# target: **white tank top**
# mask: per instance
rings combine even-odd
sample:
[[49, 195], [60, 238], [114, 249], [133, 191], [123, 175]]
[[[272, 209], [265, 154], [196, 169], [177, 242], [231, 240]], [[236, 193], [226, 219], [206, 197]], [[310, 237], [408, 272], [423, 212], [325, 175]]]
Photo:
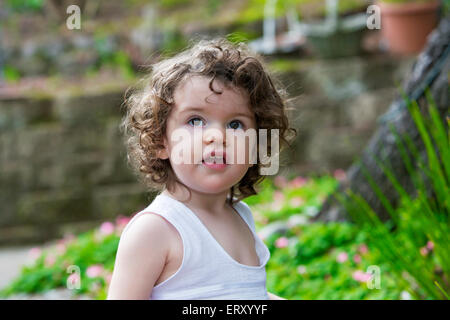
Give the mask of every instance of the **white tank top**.
[[133, 216], [123, 231], [122, 236], [136, 218], [145, 213], [153, 212], [163, 217], [175, 227], [180, 234], [183, 244], [183, 257], [181, 265], [177, 271], [168, 278], [154, 287], [150, 299], [155, 300], [192, 300], [199, 299], [204, 300], [208, 299], [235, 300], [269, 300], [266, 287], [266, 272], [265, 267], [270, 257], [270, 251], [256, 233], [254, 221], [251, 210], [245, 202], [240, 201], [233, 206], [249, 227], [255, 240], [255, 248], [260, 262], [259, 266], [252, 266], [241, 264], [232, 258], [215, 239], [198, 217], [183, 203], [167, 195], [158, 194], [149, 206]]

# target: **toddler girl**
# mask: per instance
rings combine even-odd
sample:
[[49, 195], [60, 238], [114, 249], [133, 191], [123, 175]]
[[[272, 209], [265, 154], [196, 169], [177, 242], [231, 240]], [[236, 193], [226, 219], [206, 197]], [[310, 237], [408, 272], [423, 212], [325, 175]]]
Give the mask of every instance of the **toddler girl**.
[[[234, 44], [225, 39], [199, 40], [177, 55], [154, 64], [148, 80], [144, 79], [143, 88], [132, 93], [126, 100], [127, 111], [121, 126], [127, 137], [128, 160], [148, 188], [159, 191], [149, 206], [136, 214], [127, 225], [121, 236], [107, 299], [282, 299], [267, 292], [265, 267], [270, 257], [270, 251], [256, 233], [252, 212], [243, 199], [256, 193], [254, 186], [265, 178], [260, 172], [265, 165], [258, 161], [251, 161], [251, 150], [261, 149], [259, 131], [269, 133], [276, 128], [282, 146], [289, 145], [287, 133], [297, 131], [289, 127], [284, 89], [276, 88], [260, 57], [250, 51], [244, 43]], [[256, 138], [242, 152], [235, 141], [242, 132], [256, 132]], [[273, 140], [268, 138], [265, 147], [271, 150]], [[183, 152], [183, 161], [179, 161], [181, 146]]]

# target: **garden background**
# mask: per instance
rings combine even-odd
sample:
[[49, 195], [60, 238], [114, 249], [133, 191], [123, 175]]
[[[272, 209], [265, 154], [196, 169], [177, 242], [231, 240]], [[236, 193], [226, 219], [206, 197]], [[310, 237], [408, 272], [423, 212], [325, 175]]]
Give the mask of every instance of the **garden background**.
[[[126, 163], [126, 153], [119, 128], [125, 91], [145, 73], [145, 66], [182, 50], [193, 38], [223, 36], [234, 42], [244, 41], [265, 58], [271, 71], [286, 86], [295, 107], [292, 125], [299, 133], [291, 147], [283, 151], [279, 174], [267, 177], [257, 188], [259, 194], [243, 200], [252, 208], [258, 233], [270, 249], [271, 257], [267, 269], [267, 290], [287, 299], [445, 299], [449, 292], [449, 258], [448, 231], [450, 164], [448, 121], [448, 48], [449, 30], [448, 1], [440, 1], [433, 28], [442, 32], [412, 52], [394, 52], [381, 29], [369, 28], [367, 8], [375, 1], [363, 0], [295, 0], [275, 1], [253, 0], [236, 1], [204, 0], [119, 1], [7, 0], [0, 4], [0, 281], [1, 297], [8, 299], [105, 299], [121, 231], [132, 216], [150, 203], [155, 194], [146, 192]], [[371, 166], [352, 192], [345, 188], [354, 182], [356, 168], [362, 172], [361, 160], [374, 141], [393, 146], [399, 156], [388, 153], [381, 162]], [[397, 120], [391, 134], [381, 130], [400, 101], [409, 120]], [[72, 3], [80, 8], [81, 18], [80, 29], [69, 29], [67, 19], [72, 15], [65, 10]], [[432, 89], [413, 90], [407, 84], [417, 76]], [[367, 189], [374, 190], [371, 197], [358, 197], [357, 190], [367, 195]], [[444, 89], [432, 90], [444, 82]]]

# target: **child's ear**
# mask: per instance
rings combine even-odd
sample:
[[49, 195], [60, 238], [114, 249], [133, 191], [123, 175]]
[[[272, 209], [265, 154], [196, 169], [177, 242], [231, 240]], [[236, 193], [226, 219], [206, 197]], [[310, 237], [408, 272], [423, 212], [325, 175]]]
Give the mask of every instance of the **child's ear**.
[[162, 149], [158, 151], [158, 158], [163, 159], [163, 160], [168, 159], [168, 154], [166, 150], [167, 149]]
[[166, 141], [164, 138], [164, 148], [159, 150], [158, 153], [158, 158], [162, 159], [164, 160], [169, 158], [169, 155]]

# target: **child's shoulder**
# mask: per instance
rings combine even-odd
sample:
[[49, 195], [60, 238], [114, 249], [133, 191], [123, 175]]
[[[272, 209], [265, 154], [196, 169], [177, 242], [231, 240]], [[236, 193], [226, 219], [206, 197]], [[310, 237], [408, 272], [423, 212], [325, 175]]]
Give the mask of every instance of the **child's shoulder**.
[[250, 207], [248, 204], [241, 200], [236, 204], [240, 206], [241, 210], [240, 212], [242, 213], [244, 219], [249, 223], [253, 230], [255, 228], [255, 224], [251, 208]]
[[151, 293], [153, 287], [171, 259], [171, 255], [173, 243], [170, 225], [160, 216], [147, 211], [137, 214], [129, 223], [128, 227], [121, 235], [115, 261], [114, 274], [111, 284], [113, 293], [112, 296], [147, 298]]
[[252, 215], [252, 211], [250, 207], [247, 203], [242, 200], [239, 200], [235, 205], [240, 207], [242, 213], [247, 216], [251, 216]]
[[160, 215], [153, 212], [145, 211], [147, 212], [142, 212], [132, 219], [126, 227], [126, 232], [124, 231], [121, 236], [120, 241], [122, 247], [132, 251], [137, 250], [147, 250], [153, 246], [156, 246], [164, 250], [169, 250], [177, 231], [165, 218]]
[[251, 212], [250, 206], [245, 202], [242, 200], [238, 201], [238, 203], [244, 207], [246, 207], [244, 208], [250, 212]]

